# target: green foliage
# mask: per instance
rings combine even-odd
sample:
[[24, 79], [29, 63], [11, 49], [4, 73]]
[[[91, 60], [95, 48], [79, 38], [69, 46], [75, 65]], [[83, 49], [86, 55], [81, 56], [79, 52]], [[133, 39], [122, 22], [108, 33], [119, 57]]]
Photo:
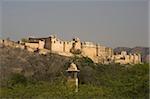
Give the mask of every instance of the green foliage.
[[[6, 87], [2, 87], [0, 93], [0, 97], [13, 97], [18, 98], [22, 97], [43, 98], [65, 98], [77, 99], [98, 98], [109, 99], [107, 98], [116, 99], [134, 99], [132, 98], [141, 99], [147, 99], [149, 98], [148, 93], [149, 95], [149, 68], [148, 64], [139, 65], [127, 66], [129, 67], [118, 65], [103, 65], [97, 64], [96, 68], [92, 68], [92, 66], [89, 70], [86, 66], [82, 68], [83, 72], [84, 70], [83, 75], [79, 74], [79, 81], [85, 81], [85, 84], [80, 83], [79, 86], [79, 92], [75, 92], [67, 87], [66, 83], [62, 83], [61, 81], [62, 79], [56, 81], [52, 83], [45, 81], [37, 81], [34, 84], [30, 83], [21, 75], [16, 74], [12, 76], [11, 81], [11, 82], [16, 85], [12, 86], [12, 88]], [[29, 83], [25, 86], [24, 87], [24, 82], [25, 82]], [[82, 76], [84, 77], [82, 79], [81, 75]], [[58, 75], [61, 76], [63, 75]]]
[[21, 85], [19, 86], [14, 86], [13, 89], [3, 88], [2, 89], [0, 92], [1, 97], [18, 98], [28, 98], [30, 97], [38, 99], [41, 98], [54, 98], [52, 99], [56, 98], [71, 99], [69, 98], [73, 99], [77, 99], [82, 98], [80, 99], [95, 98], [111, 97], [108, 95], [106, 95], [110, 92], [106, 89], [108, 88], [100, 87], [98, 87], [90, 85], [80, 85], [79, 87], [79, 91], [76, 93], [74, 90], [70, 89], [65, 85], [61, 84], [56, 84], [58, 85], [54, 84], [45, 82], [39, 82], [39, 83], [32, 85], [33, 84], [28, 84], [28, 86], [25, 86], [27, 87]]
[[97, 67], [97, 81], [93, 81], [98, 85], [101, 86], [105, 86], [113, 90], [112, 92], [114, 96], [119, 96], [133, 98], [143, 98], [148, 99], [149, 86], [148, 83], [149, 68], [148, 64], [142, 64], [144, 65], [137, 64], [139, 65], [127, 66], [129, 67], [117, 65], [110, 65], [106, 66], [100, 65], [102, 66]]
[[93, 66], [94, 64], [93, 60], [88, 57], [80, 56], [74, 56], [72, 59], [73, 62], [77, 64], [81, 67], [82, 65], [82, 67], [87, 66]]
[[9, 81], [8, 81], [11, 86], [13, 86], [19, 84], [26, 85], [27, 84], [27, 80], [25, 76], [20, 74], [12, 74]]
[[24, 38], [22, 38], [21, 41], [24, 42], [28, 42], [28, 39]]
[[92, 59], [88, 57], [83, 57], [84, 62], [83, 60], [83, 62], [89, 65], [90, 64], [94, 63]]
[[80, 49], [75, 49], [73, 48], [69, 51], [73, 54], [78, 55], [82, 53]]
[[74, 62], [77, 66], [80, 71], [79, 74], [79, 83], [84, 84], [90, 84], [93, 80], [94, 82], [95, 76], [95, 64], [94, 63], [90, 58], [81, 56], [76, 56], [72, 58], [72, 62]]
[[[2, 60], [0, 71], [2, 75], [0, 75], [1, 79], [0, 80], [0, 85], [4, 85], [0, 89], [0, 98], [5, 99], [5, 97], [13, 98], [18, 99], [24, 98], [29, 99], [32, 97], [35, 99], [43, 99], [47, 98], [58, 99], [62, 98], [63, 99], [120, 99], [149, 99], [149, 64], [126, 65], [112, 64], [108, 65], [96, 64], [88, 57], [82, 57], [77, 55], [72, 58], [63, 57], [55, 54], [49, 54], [44, 56], [34, 53], [28, 53], [27, 51], [15, 49], [4, 48], [3, 51], [0, 49], [1, 55], [1, 62]], [[78, 75], [79, 79], [79, 92], [75, 93], [72, 89], [68, 88], [66, 84], [67, 80], [67, 72], [65, 71], [73, 61], [78, 67], [80, 71]], [[16, 66], [20, 67], [18, 68], [23, 68], [23, 74], [12, 74], [12, 69]], [[27, 76], [25, 78], [24, 74], [32, 74]]]

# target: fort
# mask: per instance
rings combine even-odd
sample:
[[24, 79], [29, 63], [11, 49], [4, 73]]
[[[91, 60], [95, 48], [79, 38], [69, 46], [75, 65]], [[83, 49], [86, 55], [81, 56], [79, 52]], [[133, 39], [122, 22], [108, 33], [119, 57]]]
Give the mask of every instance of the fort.
[[16, 47], [18, 47], [22, 49], [26, 49], [31, 52], [33, 52], [37, 51], [41, 54], [54, 53], [56, 53], [60, 55], [67, 56], [71, 57], [72, 56], [75, 54], [85, 56], [83, 57], [88, 57], [92, 59], [95, 63], [109, 64], [111, 63], [128, 64], [137, 64], [141, 63], [141, 55], [139, 54], [126, 54], [128, 53], [124, 51], [118, 54], [114, 54], [113, 49], [109, 47], [108, 47], [93, 43], [94, 42], [81, 42], [79, 38], [73, 38], [72, 41], [64, 41], [57, 38], [56, 36], [52, 35], [51, 36], [43, 38], [37, 38], [29, 37], [27, 41], [28, 42], [16, 42], [18, 43], [8, 40], [0, 40], [0, 44], [7, 46]]

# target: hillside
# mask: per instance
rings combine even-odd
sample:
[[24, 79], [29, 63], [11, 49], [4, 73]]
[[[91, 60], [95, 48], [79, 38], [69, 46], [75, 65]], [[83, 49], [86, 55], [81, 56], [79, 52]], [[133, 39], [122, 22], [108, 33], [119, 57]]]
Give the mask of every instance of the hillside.
[[4, 47], [5, 48], [0, 48], [0, 53], [1, 65], [0, 65], [1, 67], [0, 71], [2, 75], [0, 75], [2, 79], [4, 76], [8, 76], [15, 72], [18, 72], [28, 77], [32, 77], [37, 79], [38, 80], [54, 80], [49, 77], [51, 75], [58, 75], [63, 71], [63, 67], [68, 61], [69, 63], [69, 58], [61, 56], [54, 54], [45, 55], [41, 55], [37, 53], [27, 52], [29, 51], [18, 49], [20, 48], [16, 48]]
[[[121, 99], [131, 99], [135, 98], [144, 99], [148, 99], [149, 89], [149, 64], [137, 65], [123, 65], [113, 64], [107, 65], [97, 64], [93, 63], [93, 61], [87, 57], [80, 57], [76, 56], [72, 57], [66, 57], [54, 54], [42, 55], [37, 53], [33, 53], [23, 50], [16, 48], [4, 47], [0, 47], [0, 71], [1, 75], [0, 84], [1, 89], [0, 92], [0, 98], [24, 98], [45, 99], [52, 98], [61, 99], [59, 98], [68, 99], [86, 99], [90, 98]], [[67, 87], [66, 83], [67, 75], [66, 71], [65, 71], [71, 62], [75, 62], [80, 70], [79, 76], [79, 91], [80, 92], [76, 93]]]

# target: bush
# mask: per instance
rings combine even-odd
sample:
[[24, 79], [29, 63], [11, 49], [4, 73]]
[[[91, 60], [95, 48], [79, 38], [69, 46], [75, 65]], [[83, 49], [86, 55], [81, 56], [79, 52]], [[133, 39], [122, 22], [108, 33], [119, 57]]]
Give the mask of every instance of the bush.
[[21, 41], [25, 43], [26, 42], [28, 42], [28, 39], [24, 38], [22, 38]]
[[80, 49], [73, 49], [73, 48], [69, 51], [73, 54], [78, 55], [82, 53]]
[[21, 74], [12, 74], [11, 78], [10, 76], [9, 84], [12, 86], [19, 84], [26, 85], [27, 85], [27, 80], [25, 76]]

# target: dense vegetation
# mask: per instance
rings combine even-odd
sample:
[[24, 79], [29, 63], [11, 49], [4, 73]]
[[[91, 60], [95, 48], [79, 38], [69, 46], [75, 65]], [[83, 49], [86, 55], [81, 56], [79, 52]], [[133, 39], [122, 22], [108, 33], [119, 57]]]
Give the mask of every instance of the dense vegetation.
[[[73, 99], [85, 99], [90, 98], [103, 99], [149, 99], [149, 64], [127, 65], [112, 64], [108, 65], [97, 64], [93, 63], [93, 61], [87, 57], [81, 57], [77, 56], [70, 58], [57, 55], [51, 54], [44, 56], [37, 53], [30, 53], [24, 50], [10, 48], [6, 47], [0, 49], [0, 56], [1, 60], [0, 71], [1, 75], [0, 84], [1, 88], [0, 93], [0, 98], [7, 98], [5, 97], [14, 98], [27, 98], [41, 99], [45, 98], [54, 99], [52, 98], [58, 99], [62, 98]], [[67, 74], [65, 70], [66, 70], [68, 66], [72, 61], [77, 65], [80, 70], [79, 77], [79, 92], [75, 92], [66, 85]]]

